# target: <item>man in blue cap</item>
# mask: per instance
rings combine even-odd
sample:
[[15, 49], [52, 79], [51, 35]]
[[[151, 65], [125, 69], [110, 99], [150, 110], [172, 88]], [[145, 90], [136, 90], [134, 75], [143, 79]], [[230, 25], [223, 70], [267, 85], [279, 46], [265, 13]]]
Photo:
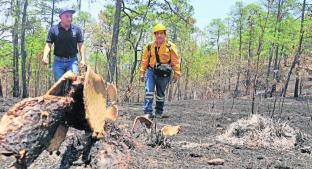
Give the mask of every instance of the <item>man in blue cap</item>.
[[59, 13], [60, 21], [58, 24], [50, 28], [46, 41], [46, 43], [42, 60], [43, 64], [47, 65], [49, 63], [48, 56], [51, 49], [52, 44], [54, 44], [54, 60], [52, 68], [55, 81], [61, 78], [64, 73], [70, 70], [74, 73], [78, 75], [78, 60], [77, 56], [78, 50], [79, 47], [80, 59], [80, 66], [85, 67], [84, 45], [83, 44], [84, 40], [81, 29], [77, 26], [72, 23], [72, 18], [75, 11], [71, 9], [67, 8], [62, 8]]

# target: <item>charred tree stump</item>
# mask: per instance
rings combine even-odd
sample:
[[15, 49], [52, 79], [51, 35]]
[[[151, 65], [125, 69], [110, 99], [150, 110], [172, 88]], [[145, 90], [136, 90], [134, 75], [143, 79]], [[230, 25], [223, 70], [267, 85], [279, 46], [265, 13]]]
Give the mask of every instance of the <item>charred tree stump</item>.
[[107, 168], [116, 169], [125, 168], [129, 168], [128, 163], [129, 165], [130, 157], [130, 153], [129, 149], [133, 148], [136, 144], [132, 138], [131, 139], [130, 133], [126, 132], [125, 131], [120, 129], [111, 121], [107, 121], [105, 124], [105, 132], [107, 133], [104, 138], [96, 142], [92, 147], [90, 152], [90, 156], [92, 160], [89, 165], [92, 168]]
[[91, 137], [92, 133], [85, 132], [74, 128], [69, 128], [65, 139], [60, 148], [58, 153], [53, 153], [51, 156], [46, 150], [31, 164], [30, 169], [56, 169], [79, 168], [127, 168], [130, 158], [130, 149], [136, 146], [136, 144], [128, 131], [119, 129], [115, 124], [109, 121], [105, 125], [105, 132], [107, 133], [103, 139], [99, 140], [95, 140]]
[[[89, 68], [85, 75], [78, 77], [71, 72], [65, 73], [60, 80], [51, 87], [44, 96], [26, 99], [18, 103], [6, 113], [5, 113], [0, 122], [0, 167], [9, 168], [13, 167], [18, 168], [41, 168], [34, 164], [30, 166], [33, 161], [45, 150], [51, 155], [57, 149], [61, 159], [58, 164], [53, 164], [53, 168], [68, 168], [76, 163], [87, 165], [92, 164], [101, 168], [104, 166], [109, 166], [109, 162], [122, 161], [128, 156], [124, 154], [128, 148], [119, 141], [107, 142], [102, 139], [96, 143], [101, 148], [91, 149], [96, 139], [113, 137], [115, 136], [105, 129], [106, 126], [105, 121], [116, 121], [118, 114], [117, 103], [117, 91], [115, 86], [111, 84], [107, 84], [100, 76], [96, 74]], [[90, 151], [92, 151], [94, 158], [102, 158], [103, 151], [110, 151], [109, 148], [115, 152], [111, 154], [117, 157], [104, 156], [108, 164], [96, 163], [91, 161], [91, 156]], [[107, 95], [111, 102], [110, 107], [106, 108], [107, 100]], [[63, 153], [60, 152], [61, 147], [63, 147]], [[120, 150], [120, 146], [125, 147]], [[123, 164], [128, 164], [126, 160]], [[76, 132], [72, 132], [73, 128]]]
[[18, 103], [3, 116], [0, 122], [0, 163], [2, 167], [9, 168], [13, 166], [26, 167], [47, 147], [57, 128], [64, 118], [65, 113], [70, 111], [73, 103], [73, 99], [69, 97], [65, 97], [46, 95], [41, 97], [26, 99], [19, 103]]

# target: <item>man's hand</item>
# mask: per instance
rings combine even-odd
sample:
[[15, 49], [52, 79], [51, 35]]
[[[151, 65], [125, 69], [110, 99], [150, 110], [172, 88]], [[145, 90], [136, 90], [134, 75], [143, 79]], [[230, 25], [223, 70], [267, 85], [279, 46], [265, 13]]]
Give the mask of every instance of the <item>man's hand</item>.
[[85, 56], [85, 50], [84, 45], [81, 41], [81, 43], [78, 43], [79, 50], [81, 59], [80, 62], [80, 68], [85, 68], [86, 67]]
[[83, 68], [86, 66], [85, 60], [83, 58], [80, 62], [80, 67]]
[[85, 74], [87, 70], [87, 66], [84, 59], [83, 58], [80, 62], [80, 68], [81, 74]]
[[175, 83], [176, 83], [179, 77], [175, 75], [174, 75], [172, 79], [172, 82]]
[[49, 61], [47, 56], [43, 56], [42, 61], [42, 62], [44, 65], [48, 65]]
[[52, 43], [46, 43], [45, 47], [44, 48], [42, 62], [44, 65], [48, 65], [49, 63], [48, 56], [51, 49]]
[[140, 76], [140, 81], [143, 82], [144, 82], [145, 78], [145, 76], [143, 75]]

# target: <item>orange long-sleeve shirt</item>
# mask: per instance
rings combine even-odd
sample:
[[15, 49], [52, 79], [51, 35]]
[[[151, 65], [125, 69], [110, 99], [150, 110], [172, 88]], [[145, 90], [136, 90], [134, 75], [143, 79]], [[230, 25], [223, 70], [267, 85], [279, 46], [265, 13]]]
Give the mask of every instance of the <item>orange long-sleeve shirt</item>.
[[[181, 74], [180, 67], [180, 59], [177, 53], [176, 45], [171, 42], [167, 42], [170, 44], [170, 51], [168, 47], [167, 48], [167, 43], [165, 40], [160, 46], [158, 53], [159, 54], [160, 62], [163, 63], [168, 63], [171, 58], [171, 65], [173, 69], [174, 73], [174, 76], [178, 76], [178, 78]], [[143, 53], [140, 69], [140, 74], [141, 76], [144, 75], [147, 68], [149, 66], [153, 68], [155, 65], [157, 61], [156, 60], [155, 50], [156, 42], [151, 43], [150, 52], [148, 50], [148, 45], [144, 48]]]

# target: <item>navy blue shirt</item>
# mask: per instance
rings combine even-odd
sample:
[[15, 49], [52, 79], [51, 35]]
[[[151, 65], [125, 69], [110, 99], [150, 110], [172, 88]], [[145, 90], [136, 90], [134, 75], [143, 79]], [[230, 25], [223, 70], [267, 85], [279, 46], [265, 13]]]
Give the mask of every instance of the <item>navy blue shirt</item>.
[[46, 41], [48, 43], [54, 43], [54, 55], [61, 57], [68, 57], [75, 56], [78, 52], [77, 45], [78, 43], [82, 43], [84, 40], [81, 29], [77, 26], [72, 24], [68, 30], [66, 30], [62, 27], [60, 23], [50, 28]]

